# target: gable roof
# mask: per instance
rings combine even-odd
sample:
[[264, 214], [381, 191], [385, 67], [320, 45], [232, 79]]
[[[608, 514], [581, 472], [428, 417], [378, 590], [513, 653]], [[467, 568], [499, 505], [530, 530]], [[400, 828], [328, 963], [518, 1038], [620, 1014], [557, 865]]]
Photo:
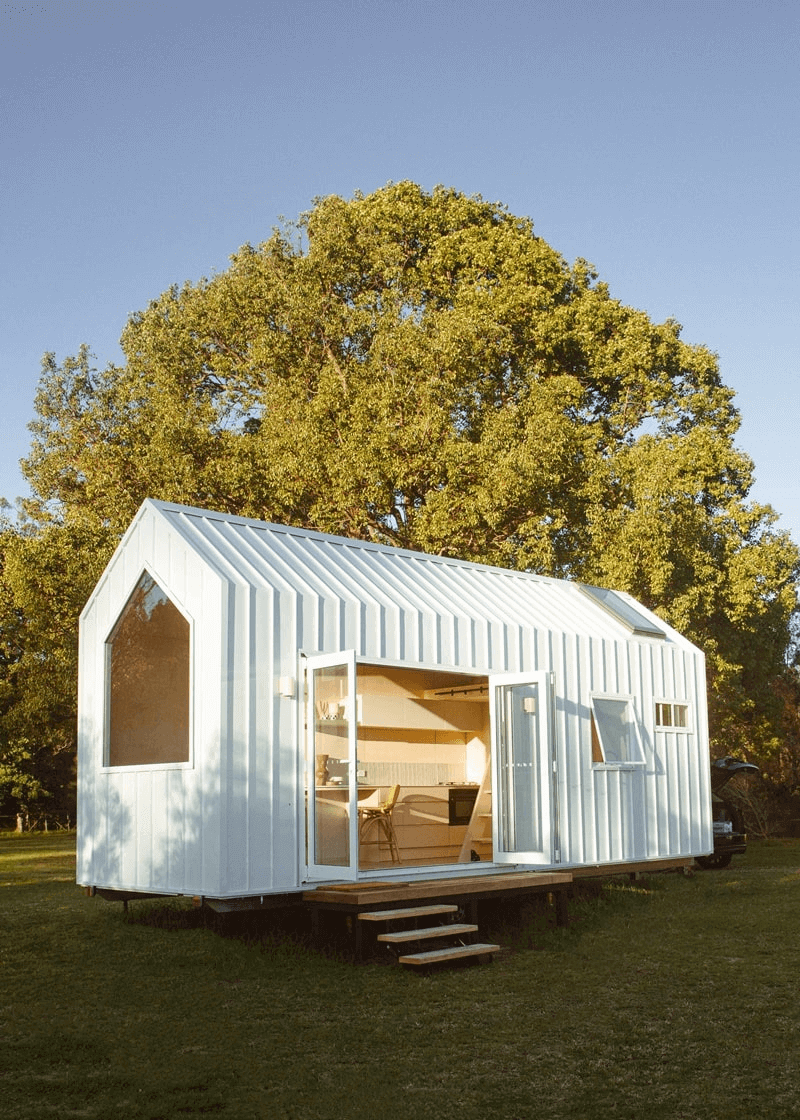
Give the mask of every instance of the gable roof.
[[491, 632], [491, 627], [573, 633], [611, 640], [665, 641], [690, 648], [691, 644], [654, 614], [623, 592], [600, 592], [572, 582], [283, 525], [149, 499], [144, 502], [119, 547], [118, 553], [141, 518], [154, 513], [205, 563], [225, 579], [255, 588], [300, 592], [357, 606], [364, 615], [418, 615], [440, 627]]

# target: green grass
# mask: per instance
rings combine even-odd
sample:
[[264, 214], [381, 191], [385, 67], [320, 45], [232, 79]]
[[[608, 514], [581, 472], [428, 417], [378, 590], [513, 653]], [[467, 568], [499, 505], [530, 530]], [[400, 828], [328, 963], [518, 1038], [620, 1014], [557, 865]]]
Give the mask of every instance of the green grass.
[[556, 930], [535, 907], [486, 915], [509, 948], [492, 966], [419, 976], [377, 962], [354, 967], [286, 935], [269, 935], [268, 918], [218, 926], [179, 904], [132, 903], [127, 920], [120, 905], [87, 898], [74, 886], [72, 835], [0, 835], [0, 1114], [1, 1120], [193, 1117], [341, 1120], [457, 1117], [461, 1120], [623, 1117], [638, 1120], [749, 1120], [800, 1116], [800, 1013], [796, 985], [800, 967], [800, 841], [755, 843], [729, 870], [582, 887], [567, 931]]

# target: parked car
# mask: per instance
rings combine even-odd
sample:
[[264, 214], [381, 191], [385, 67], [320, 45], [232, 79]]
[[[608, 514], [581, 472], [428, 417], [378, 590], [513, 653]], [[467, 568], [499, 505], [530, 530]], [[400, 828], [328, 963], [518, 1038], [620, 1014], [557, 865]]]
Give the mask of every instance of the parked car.
[[736, 775], [750, 775], [758, 773], [758, 766], [744, 762], [729, 756], [711, 762], [712, 812], [714, 839], [714, 851], [710, 855], [696, 858], [697, 865], [705, 869], [720, 869], [728, 867], [734, 854], [743, 854], [746, 850], [746, 836], [741, 812], [731, 799], [725, 797], [722, 791]]

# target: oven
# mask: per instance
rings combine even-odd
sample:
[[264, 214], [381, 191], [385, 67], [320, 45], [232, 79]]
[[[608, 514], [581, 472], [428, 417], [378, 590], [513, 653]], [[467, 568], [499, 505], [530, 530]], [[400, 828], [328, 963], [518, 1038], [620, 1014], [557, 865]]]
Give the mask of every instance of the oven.
[[448, 791], [448, 824], [453, 825], [469, 825], [478, 792], [478, 786], [471, 787], [450, 787]]

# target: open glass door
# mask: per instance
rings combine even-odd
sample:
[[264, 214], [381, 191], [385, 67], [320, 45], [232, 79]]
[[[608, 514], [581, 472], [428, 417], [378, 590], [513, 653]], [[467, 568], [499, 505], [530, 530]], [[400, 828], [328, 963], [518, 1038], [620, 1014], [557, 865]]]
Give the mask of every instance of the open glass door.
[[358, 848], [356, 749], [357, 738], [355, 650], [308, 657], [306, 661], [306, 778], [305, 782], [306, 832], [306, 861], [309, 879], [334, 879], [355, 880], [357, 871]]
[[556, 845], [554, 831], [552, 721], [552, 674], [545, 672], [498, 675], [489, 677], [494, 799], [493, 816], [493, 857], [495, 862], [520, 863], [549, 866], [555, 862]]

